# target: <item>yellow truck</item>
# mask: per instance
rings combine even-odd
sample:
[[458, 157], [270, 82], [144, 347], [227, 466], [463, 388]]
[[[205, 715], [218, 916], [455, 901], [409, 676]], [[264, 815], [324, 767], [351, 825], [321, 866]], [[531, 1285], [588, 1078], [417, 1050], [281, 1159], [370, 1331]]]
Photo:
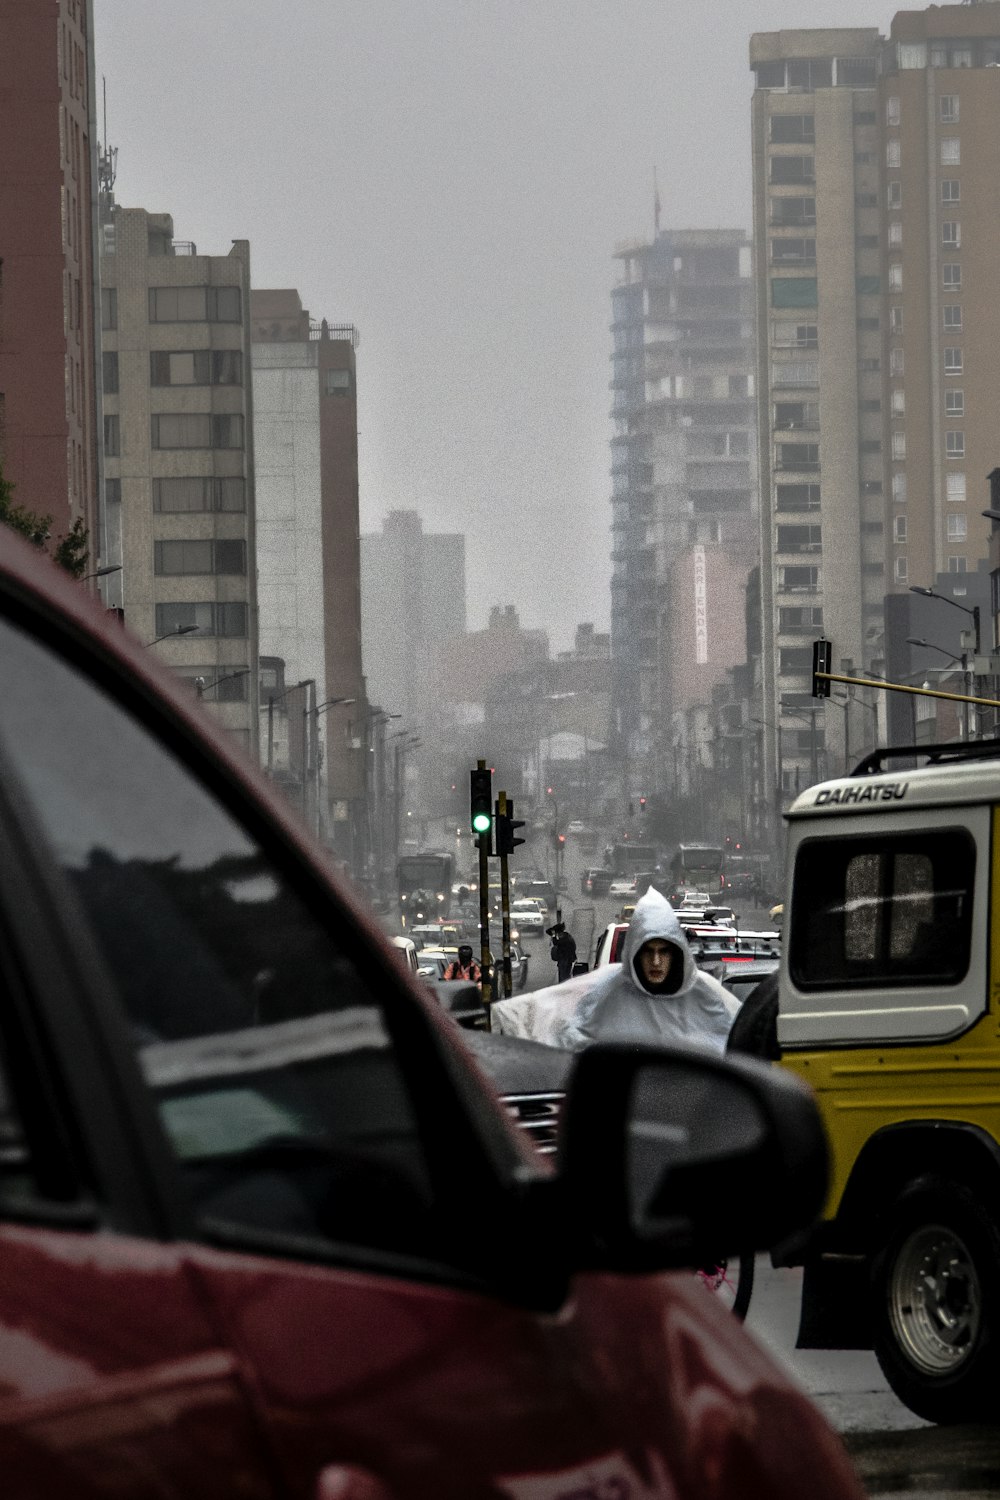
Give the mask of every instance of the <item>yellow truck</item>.
[[876, 752], [854, 775], [810, 787], [789, 808], [787, 882], [777, 1024], [781, 1063], [809, 1082], [816, 1093], [832, 1147], [832, 1182], [823, 1222], [808, 1242], [788, 1248], [785, 1260], [805, 1264], [800, 1347], [873, 1348], [894, 1391], [914, 1412], [938, 1422], [1000, 1418], [1000, 770], [1000, 744], [944, 746], [920, 769], [895, 769], [889, 752]]

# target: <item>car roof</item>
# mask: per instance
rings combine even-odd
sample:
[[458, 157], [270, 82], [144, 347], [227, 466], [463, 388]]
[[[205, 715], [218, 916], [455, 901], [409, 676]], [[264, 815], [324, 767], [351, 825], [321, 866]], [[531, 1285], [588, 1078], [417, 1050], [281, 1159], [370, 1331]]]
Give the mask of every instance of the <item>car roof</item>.
[[996, 759], [978, 759], [945, 761], [909, 770], [837, 778], [809, 787], [796, 798], [785, 814], [789, 820], [861, 814], [876, 816], [881, 813], [898, 812], [910, 806], [949, 806], [958, 804], [993, 803], [997, 800], [998, 766]]

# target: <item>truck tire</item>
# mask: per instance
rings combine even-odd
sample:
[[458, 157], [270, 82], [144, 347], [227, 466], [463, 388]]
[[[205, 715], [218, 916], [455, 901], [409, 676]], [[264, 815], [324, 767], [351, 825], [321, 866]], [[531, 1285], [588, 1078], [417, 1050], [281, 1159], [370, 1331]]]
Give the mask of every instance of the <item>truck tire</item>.
[[945, 1424], [976, 1421], [1000, 1422], [996, 1393], [1000, 1370], [1000, 1232], [994, 1219], [968, 1186], [928, 1176], [909, 1184], [890, 1210], [890, 1229], [873, 1263], [873, 1345], [878, 1361], [893, 1391], [910, 1410], [929, 1421]]

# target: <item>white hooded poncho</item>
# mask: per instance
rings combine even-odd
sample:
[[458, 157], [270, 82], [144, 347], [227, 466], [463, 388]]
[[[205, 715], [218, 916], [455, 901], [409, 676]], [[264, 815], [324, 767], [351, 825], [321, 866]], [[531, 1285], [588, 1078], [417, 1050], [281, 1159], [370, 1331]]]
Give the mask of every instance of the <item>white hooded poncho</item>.
[[[495, 1003], [490, 1010], [493, 1030], [576, 1051], [598, 1040], [700, 1044], [722, 1053], [739, 1004], [716, 979], [698, 968], [673, 908], [661, 894], [651, 889], [638, 901], [626, 935], [622, 961], [524, 996]], [[679, 990], [670, 994], [651, 994], [640, 982], [634, 961], [642, 945], [655, 937], [673, 944], [683, 959], [683, 975]]]

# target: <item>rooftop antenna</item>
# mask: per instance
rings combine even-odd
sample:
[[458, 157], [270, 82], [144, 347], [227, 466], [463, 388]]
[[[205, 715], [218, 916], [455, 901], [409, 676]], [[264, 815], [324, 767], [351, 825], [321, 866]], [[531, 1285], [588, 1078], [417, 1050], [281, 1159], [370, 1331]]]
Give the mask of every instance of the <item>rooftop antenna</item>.
[[106, 78], [102, 75], [103, 111], [103, 143], [98, 154], [98, 182], [100, 195], [104, 198], [108, 207], [114, 204], [114, 195], [113, 191], [117, 173], [117, 162], [118, 148], [108, 148], [107, 121]]
[[661, 203], [658, 186], [657, 169], [654, 164], [653, 171], [653, 178], [654, 194], [653, 199], [654, 221], [654, 237], [658, 238], [660, 231], [660, 225]]

